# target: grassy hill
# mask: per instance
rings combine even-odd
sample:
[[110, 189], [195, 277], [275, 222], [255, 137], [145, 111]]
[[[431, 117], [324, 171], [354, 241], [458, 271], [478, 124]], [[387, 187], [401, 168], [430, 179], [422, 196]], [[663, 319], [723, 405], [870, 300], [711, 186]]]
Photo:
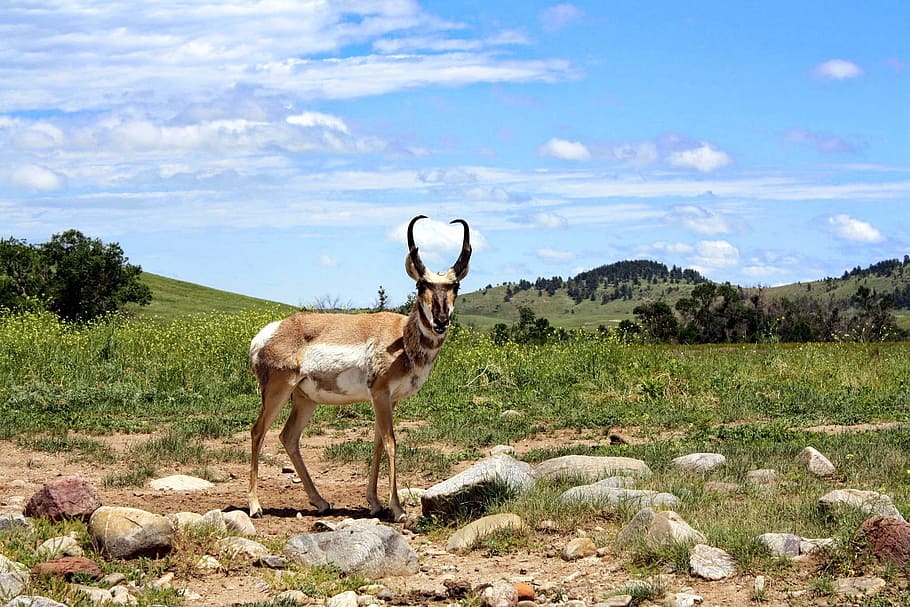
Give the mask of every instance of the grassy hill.
[[230, 313], [253, 309], [274, 308], [281, 314], [288, 314], [296, 310], [293, 306], [223, 291], [183, 281], [168, 278], [154, 274], [143, 272], [140, 279], [152, 290], [152, 302], [147, 306], [138, 306], [131, 304], [126, 309], [139, 318], [158, 318], [167, 323], [176, 318], [193, 314], [216, 312]]
[[[537, 317], [547, 318], [554, 327], [594, 329], [600, 325], [616, 326], [621, 320], [634, 320], [633, 309], [639, 304], [651, 301], [663, 301], [673, 307], [678, 299], [690, 296], [693, 288], [705, 278], [690, 270], [678, 271], [653, 262], [631, 262], [625, 261], [600, 267], [563, 281], [559, 278], [560, 288], [538, 289], [550, 281], [539, 279], [533, 283], [526, 280], [487, 288], [461, 295], [458, 304], [459, 322], [485, 330], [498, 323], [510, 324], [518, 320], [520, 307], [530, 307]], [[899, 302], [895, 314], [901, 327], [910, 329], [910, 260], [891, 260], [847, 271], [839, 278], [831, 278], [760, 289], [765, 299], [786, 298], [793, 300], [806, 297], [822, 300], [848, 301], [861, 285], [880, 294], [894, 294]], [[746, 289], [747, 296], [757, 289]]]

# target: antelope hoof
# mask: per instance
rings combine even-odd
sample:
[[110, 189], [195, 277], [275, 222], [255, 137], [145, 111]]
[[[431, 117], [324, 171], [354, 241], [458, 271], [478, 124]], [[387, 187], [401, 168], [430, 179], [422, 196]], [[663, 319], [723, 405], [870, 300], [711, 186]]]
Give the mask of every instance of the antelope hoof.
[[310, 504], [315, 507], [318, 514], [322, 514], [332, 509], [332, 504], [324, 500], [318, 501], [311, 501]]
[[251, 504], [249, 508], [249, 514], [250, 518], [254, 518], [261, 519], [263, 515], [262, 507], [258, 504]]

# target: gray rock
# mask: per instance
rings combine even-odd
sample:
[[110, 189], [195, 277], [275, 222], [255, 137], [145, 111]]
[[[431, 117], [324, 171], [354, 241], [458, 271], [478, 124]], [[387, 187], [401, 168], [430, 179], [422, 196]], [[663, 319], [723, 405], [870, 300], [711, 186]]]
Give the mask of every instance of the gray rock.
[[757, 539], [758, 543], [767, 547], [772, 554], [776, 556], [792, 558], [800, 555], [801, 552], [800, 547], [803, 537], [794, 534], [784, 533], [766, 533], [761, 535]]
[[95, 511], [89, 521], [88, 530], [93, 541], [100, 550], [115, 558], [127, 559], [142, 556], [158, 557], [168, 553], [172, 547], [175, 534], [175, 527], [166, 517], [134, 508], [102, 506]]
[[222, 515], [227, 530], [245, 536], [252, 536], [256, 535], [256, 529], [251, 519], [247, 513], [241, 510], [231, 510], [233, 511], [223, 512]]
[[242, 537], [227, 537], [219, 540], [216, 545], [220, 553], [231, 558], [242, 557], [252, 561], [256, 561], [270, 554], [269, 549], [261, 543]]
[[207, 526], [218, 532], [227, 532], [227, 524], [224, 517], [224, 513], [220, 510], [214, 509], [205, 513], [199, 523], [200, 526]]
[[184, 511], [166, 515], [175, 527], [179, 529], [185, 527], [192, 527], [201, 524], [203, 520], [203, 515], [193, 512], [188, 512]]
[[766, 485], [777, 482], [778, 478], [778, 472], [774, 469], [765, 468], [763, 469], [757, 469], [746, 472], [746, 479], [752, 486], [759, 486]]
[[620, 532], [616, 539], [616, 545], [621, 548], [633, 546], [643, 543], [648, 546], [655, 547], [672, 543], [693, 544], [705, 542], [705, 536], [693, 528], [675, 512], [671, 510], [657, 512], [650, 508], [642, 508]]
[[457, 553], [469, 551], [478, 541], [499, 531], [507, 529], [518, 531], [525, 529], [525, 523], [517, 514], [503, 513], [484, 517], [472, 522], [456, 531], [450, 538], [447, 545], [447, 551]]
[[346, 591], [328, 598], [325, 604], [325, 607], [358, 607], [358, 597], [356, 592], [352, 591]]
[[694, 605], [701, 604], [703, 600], [702, 596], [689, 592], [681, 592], [675, 594], [674, 597], [673, 607], [693, 607]]
[[819, 499], [819, 508], [824, 511], [835, 511], [840, 508], [848, 508], [857, 510], [866, 515], [871, 516], [875, 515], [892, 517], [904, 521], [904, 518], [894, 504], [890, 496], [873, 491], [868, 491], [852, 489], [843, 489], [829, 492]]
[[561, 558], [566, 561], [572, 561], [596, 555], [597, 550], [597, 546], [591, 538], [587, 537], [580, 537], [571, 539], [561, 552]]
[[626, 475], [642, 478], [647, 478], [651, 476], [651, 470], [643, 460], [626, 457], [590, 456], [581, 455], [567, 455], [546, 460], [537, 465], [534, 469], [534, 473], [537, 478], [548, 480], [573, 479], [578, 479], [587, 484], [591, 484], [611, 476]]
[[149, 482], [149, 486], [154, 489], [158, 490], [191, 492], [208, 490], [214, 487], [213, 483], [202, 478], [179, 474], [169, 476], [156, 479]]
[[485, 459], [466, 470], [425, 490], [421, 497], [423, 515], [436, 514], [448, 515], [461, 512], [480, 510], [486, 504], [491, 493], [520, 493], [530, 488], [535, 480], [531, 465], [516, 460], [507, 455], [503, 454]]
[[481, 605], [484, 607], [516, 607], [518, 602], [518, 592], [512, 584], [502, 583], [496, 583], [482, 590], [481, 597]]
[[848, 578], [838, 579], [835, 586], [835, 592], [852, 597], [861, 597], [876, 594], [885, 588], [888, 585], [884, 579], [877, 577], [863, 577], [859, 578]]
[[32, 525], [21, 511], [8, 511], [0, 513], [0, 531], [7, 531], [17, 527], [29, 527]]
[[397, 530], [381, 525], [359, 525], [342, 530], [322, 533], [298, 535], [289, 539], [284, 548], [284, 554], [292, 561], [312, 566], [332, 564], [338, 567], [345, 573], [358, 573], [377, 578], [393, 575], [407, 575], [415, 573], [418, 567], [418, 558], [416, 553]]
[[42, 558], [48, 560], [63, 556], [82, 556], [84, 552], [80, 544], [74, 537], [68, 535], [51, 538], [42, 543], [36, 550], [36, 554]]
[[803, 465], [812, 474], [818, 477], [827, 477], [836, 474], [836, 469], [832, 463], [822, 454], [814, 448], [810, 446], [803, 449], [797, 458], [797, 462]]
[[45, 597], [33, 595], [22, 595], [16, 597], [4, 605], [6, 607], [68, 607], [66, 605]]
[[109, 603], [113, 602], [113, 596], [110, 590], [93, 586], [78, 584], [71, 584], [70, 587], [88, 596], [92, 603], [98, 604]]
[[596, 484], [572, 487], [560, 495], [559, 500], [564, 503], [582, 503], [602, 507], [616, 508], [625, 505], [638, 509], [649, 506], [674, 507], [679, 503], [679, 499], [674, 495], [650, 490], [641, 490], [610, 487]]
[[27, 566], [16, 561], [12, 561], [0, 553], [0, 600], [10, 599], [23, 592], [27, 587], [29, 580], [29, 570]]
[[632, 604], [633, 598], [631, 594], [621, 594], [606, 598], [602, 603], [598, 603], [595, 607], [628, 607]]
[[735, 575], [736, 567], [734, 559], [724, 550], [704, 544], [695, 544], [690, 556], [690, 564], [692, 575], [713, 581], [724, 579]]
[[726, 464], [726, 458], [722, 454], [714, 453], [693, 453], [678, 457], [672, 460], [672, 464], [678, 469], [690, 472], [701, 473], [709, 472]]

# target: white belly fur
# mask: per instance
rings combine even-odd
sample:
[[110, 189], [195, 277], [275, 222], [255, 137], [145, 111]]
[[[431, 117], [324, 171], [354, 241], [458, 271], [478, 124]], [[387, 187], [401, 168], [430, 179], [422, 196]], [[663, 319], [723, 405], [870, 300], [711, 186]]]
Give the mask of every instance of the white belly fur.
[[318, 403], [339, 404], [370, 400], [368, 382], [372, 352], [372, 343], [352, 345], [337, 345], [313, 344], [304, 351], [300, 366], [300, 373], [304, 378], [298, 386], [308, 397]]

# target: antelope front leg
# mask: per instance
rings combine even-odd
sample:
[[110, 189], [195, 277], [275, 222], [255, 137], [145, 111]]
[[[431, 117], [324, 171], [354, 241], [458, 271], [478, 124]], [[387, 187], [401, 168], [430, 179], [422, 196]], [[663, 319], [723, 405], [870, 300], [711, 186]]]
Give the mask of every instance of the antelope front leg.
[[374, 448], [367, 493], [367, 497], [373, 515], [383, 509], [377, 495], [379, 464], [381, 457], [380, 447], [384, 447], [388, 462], [390, 495], [389, 504], [395, 522], [403, 522], [406, 518], [406, 514], [399, 501], [397, 486], [396, 459], [396, 442], [393, 426], [393, 412], [394, 406], [387, 392], [377, 393], [374, 389], [373, 400], [375, 423]]

